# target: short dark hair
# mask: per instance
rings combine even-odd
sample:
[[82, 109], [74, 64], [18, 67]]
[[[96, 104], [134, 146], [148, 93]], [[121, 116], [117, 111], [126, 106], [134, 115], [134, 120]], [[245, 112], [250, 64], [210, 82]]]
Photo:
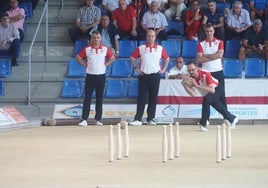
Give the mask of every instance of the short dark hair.
[[1, 12], [0, 15], [0, 19], [2, 19], [4, 17], [8, 17], [9, 16], [8, 13], [4, 12]]

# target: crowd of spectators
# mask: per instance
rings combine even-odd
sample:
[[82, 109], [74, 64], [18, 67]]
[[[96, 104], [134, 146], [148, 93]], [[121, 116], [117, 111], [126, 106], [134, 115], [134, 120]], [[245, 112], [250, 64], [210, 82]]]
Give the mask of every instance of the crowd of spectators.
[[[205, 38], [204, 28], [206, 24], [212, 24], [215, 30], [215, 37], [224, 41], [236, 38], [242, 39], [247, 29], [252, 26], [255, 19], [261, 19], [263, 28], [266, 26], [268, 15], [268, 2], [261, 0], [244, 0], [238, 1], [232, 0], [226, 1], [228, 0], [118, 0], [118, 4], [114, 0], [81, 0], [84, 6], [78, 12], [77, 19], [85, 23], [88, 27], [92, 27], [91, 22], [87, 23], [89, 20], [85, 14], [81, 14], [81, 10], [88, 6], [88, 2], [92, 1], [94, 9], [99, 8], [102, 15], [104, 14], [108, 16], [118, 31], [121, 40], [127, 39], [130, 40], [145, 40], [146, 30], [151, 29], [156, 30], [157, 39], [158, 41], [167, 40], [168, 36], [166, 29], [170, 21], [174, 21], [183, 22], [184, 26], [184, 35], [186, 39], [201, 41]], [[93, 14], [93, 8], [87, 11], [91, 11], [91, 19], [95, 18], [96, 10]], [[70, 36], [73, 42], [79, 38], [79, 36], [74, 39], [70, 32]], [[91, 34], [87, 32], [88, 38]], [[101, 18], [98, 12], [97, 17]], [[99, 23], [98, 18], [95, 23]]]

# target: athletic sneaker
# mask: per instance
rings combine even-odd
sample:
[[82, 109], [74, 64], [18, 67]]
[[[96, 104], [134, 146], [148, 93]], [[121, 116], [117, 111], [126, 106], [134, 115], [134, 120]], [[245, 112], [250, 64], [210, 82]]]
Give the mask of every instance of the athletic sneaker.
[[99, 121], [96, 121], [95, 124], [97, 126], [103, 126], [103, 123]]
[[82, 126], [87, 126], [88, 125], [86, 120], [83, 120], [77, 125]]
[[157, 125], [157, 123], [153, 120], [149, 121], [148, 120], [147, 125]]
[[142, 124], [142, 122], [137, 120], [134, 121], [129, 123], [131, 124], [129, 125], [136, 126], [141, 126]]
[[237, 118], [236, 116], [230, 127], [230, 129], [235, 129], [235, 127], [237, 123], [239, 120], [238, 116]]
[[207, 132], [207, 130], [206, 126], [200, 126], [200, 131], [203, 132]]

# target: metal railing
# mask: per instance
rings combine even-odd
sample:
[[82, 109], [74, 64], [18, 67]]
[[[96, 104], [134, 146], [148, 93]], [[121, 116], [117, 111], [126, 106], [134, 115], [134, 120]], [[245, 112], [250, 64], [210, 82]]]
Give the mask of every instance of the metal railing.
[[[32, 67], [32, 52], [33, 46], [35, 42], [36, 38], [40, 28], [40, 26], [45, 15], [45, 37], [46, 35], [45, 44], [45, 58], [47, 57], [48, 53], [48, 8], [49, 0], [46, 1], [46, 2], [41, 16], [37, 27], [33, 38], [29, 49], [29, 55], [28, 53], [29, 58], [28, 63], [28, 95], [27, 99], [28, 105], [31, 105], [31, 85], [32, 73], [31, 75]], [[62, 7], [63, 5], [63, 0], [62, 1]]]

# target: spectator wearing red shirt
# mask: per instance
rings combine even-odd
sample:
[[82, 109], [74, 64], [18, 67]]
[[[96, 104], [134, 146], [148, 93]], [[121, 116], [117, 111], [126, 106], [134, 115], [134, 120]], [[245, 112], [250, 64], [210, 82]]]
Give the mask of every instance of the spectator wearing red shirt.
[[186, 27], [185, 32], [188, 39], [191, 39], [198, 40], [198, 33], [202, 27], [202, 23], [203, 13], [200, 9], [199, 1], [197, 0], [195, 0], [192, 2], [191, 9], [186, 12], [185, 19]]
[[118, 31], [121, 39], [125, 39], [136, 40], [138, 39], [137, 24], [136, 17], [136, 13], [133, 7], [129, 6], [127, 6], [126, 0], [119, 0], [119, 8], [116, 9], [113, 13], [112, 17], [114, 25], [118, 28]]

